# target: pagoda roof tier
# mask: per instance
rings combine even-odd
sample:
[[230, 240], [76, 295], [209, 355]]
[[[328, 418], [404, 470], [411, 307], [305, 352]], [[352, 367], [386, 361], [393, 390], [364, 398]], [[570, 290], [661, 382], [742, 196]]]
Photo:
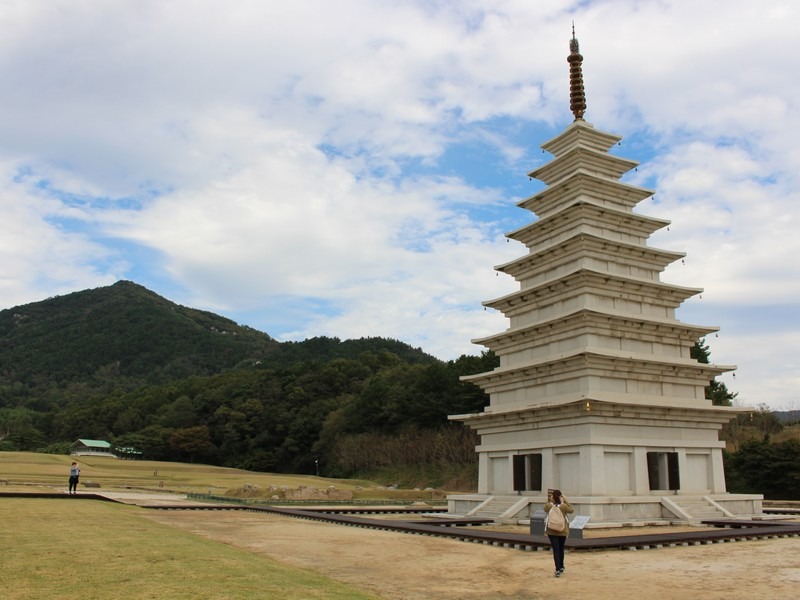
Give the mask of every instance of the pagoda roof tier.
[[660, 343], [666, 340], [674, 340], [676, 344], [683, 342], [690, 345], [703, 336], [718, 331], [719, 327], [691, 325], [672, 319], [662, 319], [611, 312], [582, 308], [541, 321], [482, 338], [472, 340], [473, 343], [481, 344], [500, 355], [574, 337], [585, 332], [601, 335], [605, 337], [623, 337], [640, 341]]
[[539, 168], [531, 172], [529, 176], [542, 181], [548, 185], [552, 185], [577, 171], [582, 169], [614, 179], [618, 179], [628, 171], [638, 166], [640, 162], [615, 156], [589, 148], [581, 146], [576, 146]]
[[562, 180], [535, 195], [517, 203], [519, 207], [534, 212], [542, 219], [555, 213], [579, 198], [585, 198], [603, 206], [616, 207], [629, 211], [641, 201], [653, 195], [654, 191], [625, 183], [596, 174], [585, 169], [579, 169]]
[[557, 267], [583, 259], [591, 259], [595, 261], [603, 261], [610, 265], [620, 265], [638, 268], [644, 271], [660, 272], [668, 265], [684, 257], [685, 253], [670, 251], [643, 245], [622, 242], [587, 233], [578, 232], [570, 238], [546, 248], [532, 252], [507, 263], [495, 267], [495, 270], [508, 274], [518, 280], [531, 278], [537, 275], [553, 271]]
[[[666, 405], [662, 403], [656, 404], [650, 399], [642, 397], [628, 398], [613, 398], [603, 395], [596, 397], [581, 396], [578, 400], [573, 394], [550, 399], [544, 403], [528, 406], [500, 407], [487, 407], [483, 413], [471, 413], [448, 416], [450, 420], [463, 422], [473, 428], [480, 428], [482, 433], [489, 433], [494, 429], [505, 428], [511, 424], [516, 428], [535, 424], [537, 428], [546, 427], [550, 423], [556, 423], [579, 415], [585, 423], [587, 418], [600, 419], [613, 415], [617, 424], [636, 424], [645, 420], [669, 418], [673, 422], [681, 422], [701, 428], [717, 429], [719, 425], [725, 425], [734, 415], [752, 410], [746, 407], [718, 406], [709, 403], [703, 406], [698, 406], [695, 401]], [[574, 410], [573, 414], [565, 414], [563, 408], [571, 405]], [[624, 410], [623, 416], [619, 415], [620, 409]], [[698, 441], [698, 445], [704, 445], [704, 441]], [[635, 411], [627, 410], [634, 407]]]
[[582, 120], [576, 120], [565, 129], [562, 133], [542, 144], [541, 148], [555, 156], [559, 156], [571, 149], [578, 146], [590, 148], [602, 152], [606, 152], [621, 141], [623, 137], [597, 129], [591, 124]]
[[539, 284], [483, 303], [483, 305], [502, 312], [507, 316], [514, 316], [555, 302], [591, 292], [597, 296], [617, 298], [646, 302], [651, 305], [677, 308], [686, 299], [703, 292], [703, 288], [691, 288], [669, 284], [659, 281], [621, 276], [591, 269], [579, 268], [555, 280], [546, 281]]
[[552, 239], [566, 236], [578, 230], [588, 233], [595, 231], [609, 231], [623, 239], [627, 238], [645, 240], [654, 232], [669, 225], [670, 221], [655, 218], [604, 206], [593, 201], [578, 198], [558, 212], [546, 219], [540, 219], [505, 235], [530, 247], [546, 245]]
[[550, 356], [546, 358], [494, 369], [493, 371], [461, 377], [460, 380], [479, 385], [486, 393], [493, 394], [583, 378], [614, 379], [623, 378], [627, 380], [697, 386], [704, 389], [712, 379], [723, 373], [735, 370], [736, 366], [699, 363], [693, 359], [684, 359], [635, 354], [600, 348], [596, 348]]

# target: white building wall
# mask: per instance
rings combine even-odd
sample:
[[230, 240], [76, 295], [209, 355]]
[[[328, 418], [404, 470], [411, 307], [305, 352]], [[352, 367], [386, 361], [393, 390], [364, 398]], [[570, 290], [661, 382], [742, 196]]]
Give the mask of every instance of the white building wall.
[[698, 492], [711, 492], [712, 486], [710, 475], [711, 466], [710, 465], [710, 452], [696, 453], [687, 453], [686, 457], [687, 473], [687, 487]]
[[634, 451], [612, 451], [604, 452], [604, 466], [606, 486], [605, 493], [612, 495], [631, 495], [635, 493], [632, 483], [635, 475], [633, 467]]

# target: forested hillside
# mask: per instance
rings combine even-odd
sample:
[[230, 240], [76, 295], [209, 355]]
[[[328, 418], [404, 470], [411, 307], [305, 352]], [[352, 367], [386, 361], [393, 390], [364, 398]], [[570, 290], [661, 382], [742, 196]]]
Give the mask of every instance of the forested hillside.
[[[477, 387], [459, 382], [459, 376], [491, 369], [497, 364], [494, 355], [468, 356], [446, 363], [398, 341], [376, 338], [343, 341], [333, 338], [316, 338], [294, 343], [280, 343], [263, 333], [237, 324], [218, 315], [179, 306], [134, 283], [124, 281], [108, 287], [89, 290], [0, 311], [0, 449], [60, 451], [77, 438], [101, 439], [140, 450], [146, 458], [197, 461], [268, 471], [312, 472], [319, 467], [328, 475], [345, 475], [421, 458], [431, 463], [474, 462], [474, 438], [468, 430], [448, 422], [447, 415], [481, 410], [488, 399]], [[396, 444], [412, 435], [416, 443]], [[387, 459], [386, 451], [394, 446], [397, 452]], [[374, 451], [363, 451], [368, 443]]]
[[75, 293], [0, 311], [0, 406], [27, 404], [30, 400], [61, 403], [73, 395], [76, 385], [78, 397], [88, 389], [133, 390], [145, 385], [162, 384], [192, 376], [212, 375], [232, 368], [258, 364], [274, 367], [284, 367], [306, 360], [328, 360], [338, 357], [352, 357], [369, 350], [388, 349], [409, 362], [434, 362], [434, 358], [394, 340], [365, 339], [341, 343], [338, 339], [316, 338], [300, 343], [279, 343], [266, 334], [212, 313], [180, 306], [132, 282], [120, 281], [114, 285]]
[[214, 314], [177, 305], [132, 282], [120, 281], [114, 285], [75, 293], [0, 311], [0, 373], [3, 383], [0, 397], [3, 401], [76, 382], [89, 387], [127, 385], [134, 388], [144, 383], [160, 383], [195, 375], [213, 374], [244, 361], [265, 358], [279, 346], [271, 337]]
[[[265, 334], [214, 314], [177, 305], [134, 283], [122, 281], [112, 286], [84, 291], [0, 311], [0, 450], [66, 451], [77, 438], [104, 439], [119, 447], [135, 448], [147, 459], [202, 462], [262, 471], [323, 474], [332, 477], [378, 476], [408, 485], [445, 485], [452, 489], [469, 489], [477, 482], [476, 435], [459, 423], [448, 422], [448, 415], [481, 411], [489, 400], [478, 387], [460, 382], [459, 376], [492, 370], [499, 362], [491, 352], [444, 362], [394, 339], [370, 338], [350, 340], [320, 337], [284, 344]], [[764, 493], [773, 498], [800, 499], [798, 464], [800, 430], [795, 418], [782, 420], [763, 406], [730, 422], [721, 432], [731, 452], [725, 456], [730, 491]], [[737, 394], [711, 381], [706, 395], [715, 404], [731, 404]], [[700, 362], [709, 363], [708, 346], [701, 340], [692, 351]]]

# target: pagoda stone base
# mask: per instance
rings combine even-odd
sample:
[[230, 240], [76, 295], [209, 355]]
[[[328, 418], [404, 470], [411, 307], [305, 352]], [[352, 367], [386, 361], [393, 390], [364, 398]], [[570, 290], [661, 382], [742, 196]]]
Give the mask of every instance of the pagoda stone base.
[[[698, 524], [705, 520], [758, 518], [763, 517], [762, 506], [763, 496], [754, 494], [732, 494], [684, 495], [680, 493], [660, 496], [582, 497], [567, 497], [576, 514], [590, 517], [588, 528], [626, 525], [659, 524]], [[545, 495], [521, 495], [456, 494], [448, 496], [448, 517], [478, 516], [492, 519], [499, 523], [523, 523], [530, 520], [536, 510], [541, 510], [546, 500]]]

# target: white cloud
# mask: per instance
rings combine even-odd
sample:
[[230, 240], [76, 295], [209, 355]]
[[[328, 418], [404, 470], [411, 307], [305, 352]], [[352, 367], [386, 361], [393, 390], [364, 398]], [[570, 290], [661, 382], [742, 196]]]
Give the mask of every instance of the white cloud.
[[0, 294], [6, 307], [37, 301], [45, 297], [115, 282], [116, 276], [101, 272], [106, 269], [123, 273], [127, 266], [115, 256], [115, 252], [93, 241], [87, 235], [67, 230], [52, 221], [58, 218], [84, 218], [81, 210], [64, 206], [58, 199], [51, 196], [14, 164], [1, 164], [0, 169], [0, 254]]
[[673, 221], [669, 232], [662, 232], [652, 238], [653, 243], [687, 252], [686, 264], [676, 264], [667, 270], [667, 276], [672, 282], [689, 285], [691, 281], [706, 288], [708, 294], [720, 303], [741, 303], [744, 288], [750, 302], [763, 304], [796, 301], [800, 296], [800, 267], [794, 258], [800, 253], [800, 239], [796, 234], [798, 224], [795, 215], [787, 209], [800, 201], [800, 195], [780, 174], [767, 171], [769, 163], [737, 146], [715, 146], [705, 141], [676, 146], [646, 169], [648, 176], [655, 178], [657, 190], [655, 201], [642, 205], [642, 211], [652, 215], [668, 217]]
[[[685, 262], [666, 269], [665, 281], [706, 289], [703, 298], [688, 301], [688, 314], [703, 306], [717, 311], [726, 341], [717, 352], [763, 385], [767, 401], [779, 404], [793, 392], [791, 366], [777, 367], [792, 351], [800, 325], [792, 319], [759, 357], [749, 351], [754, 340], [734, 322], [749, 311], [757, 324], [766, 306], [798, 304], [796, 213], [800, 150], [797, 145], [800, 55], [796, 35], [800, 6], [786, 0], [717, 3], [668, 0], [385, 2], [376, 0], [300, 1], [290, 3], [132, 0], [103, 3], [21, 0], [0, 6], [0, 138], [2, 230], [0, 288], [5, 306], [132, 276], [157, 291], [164, 280], [181, 292], [175, 301], [255, 319], [254, 326], [279, 322], [282, 335], [396, 336], [445, 358], [470, 350], [469, 340], [505, 328], [504, 319], [479, 305], [514, 288], [514, 282], [490, 269], [523, 252], [497, 235], [527, 221], [512, 202], [539, 189], [523, 175], [544, 159], [537, 147], [569, 122], [567, 44], [574, 19], [583, 54], [590, 122], [627, 137], [619, 153], [645, 162], [629, 179], [657, 189], [656, 202], [643, 203], [640, 212], [674, 221], [672, 227], [653, 236], [653, 245], [689, 253]], [[129, 252], [132, 242], [146, 247], [145, 258]]]
[[495, 277], [487, 260], [511, 258], [513, 251], [495, 228], [472, 221], [465, 210], [482, 198], [494, 203], [491, 192], [482, 195], [457, 180], [439, 177], [402, 180], [399, 184], [366, 175], [356, 177], [345, 160], [331, 159], [295, 133], [259, 130], [259, 120], [254, 117], [240, 121], [240, 135], [259, 140], [251, 155], [238, 161], [239, 171], [198, 190], [183, 190], [154, 199], [141, 212], [115, 211], [107, 214], [109, 233], [154, 247], [163, 255], [166, 268], [180, 281], [195, 281], [193, 303], [230, 310], [256, 308], [267, 298], [282, 295], [311, 297], [336, 306], [344, 313], [330, 320], [310, 314], [289, 337], [329, 334], [342, 336], [383, 335], [407, 339], [445, 356], [453, 355], [454, 335], [462, 336], [456, 347], [465, 349], [470, 336], [452, 324], [440, 332], [445, 337], [437, 339], [426, 324], [426, 318], [454, 320], [464, 312], [480, 310], [481, 294], [499, 295], [509, 290], [510, 282]]
[[737, 404], [745, 406], [757, 406], [763, 403], [776, 410], [796, 410], [798, 406], [798, 399], [795, 392], [800, 382], [800, 363], [796, 352], [783, 350], [800, 347], [800, 333], [795, 329], [784, 331], [772, 331], [767, 337], [762, 330], [747, 333], [737, 331], [735, 336], [721, 332], [719, 338], [709, 340], [713, 355], [722, 358], [719, 362], [726, 364], [738, 363], [736, 371], [720, 378], [730, 390], [738, 393], [736, 400]]

